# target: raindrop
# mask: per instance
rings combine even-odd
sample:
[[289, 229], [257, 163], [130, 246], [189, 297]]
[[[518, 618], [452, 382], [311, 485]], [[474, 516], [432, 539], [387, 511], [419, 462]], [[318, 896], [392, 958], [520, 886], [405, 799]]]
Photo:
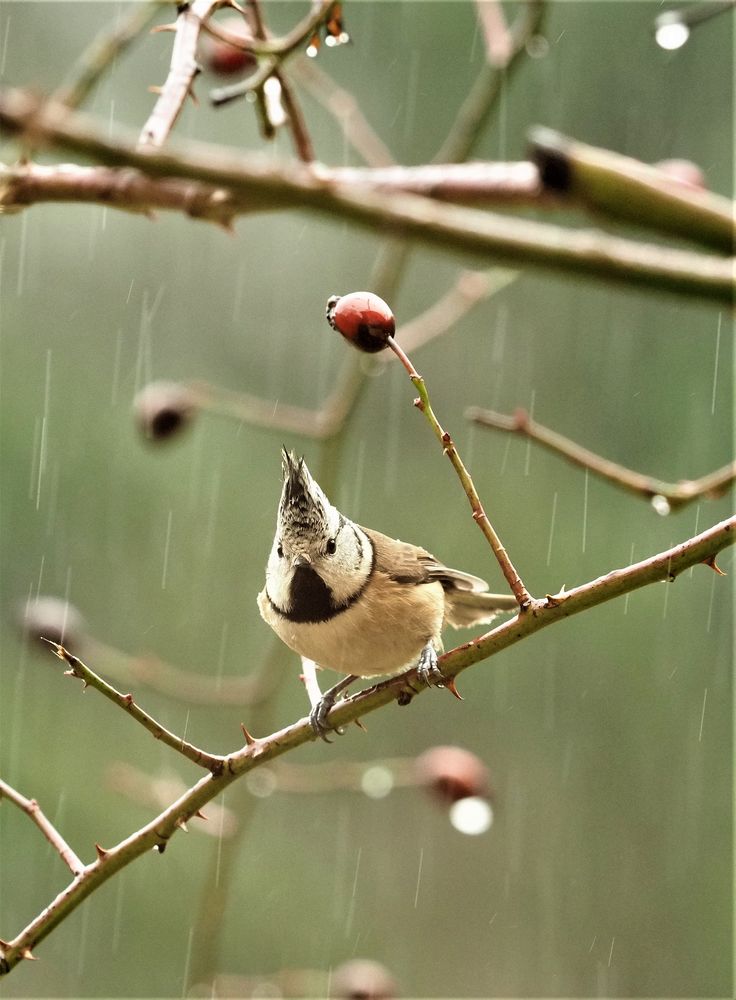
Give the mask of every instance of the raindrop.
[[394, 786], [394, 780], [393, 775], [389, 768], [381, 765], [375, 765], [366, 769], [361, 778], [361, 788], [365, 795], [376, 800], [387, 796], [392, 790]]
[[658, 45], [665, 50], [675, 50], [682, 47], [689, 39], [690, 29], [679, 18], [676, 12], [667, 12], [657, 19], [655, 30], [655, 38]]
[[662, 516], [667, 516], [671, 511], [671, 507], [669, 502], [664, 496], [657, 494], [651, 498], [651, 504], [656, 513]]
[[450, 822], [459, 832], [471, 836], [483, 834], [489, 830], [493, 821], [493, 812], [490, 803], [484, 798], [472, 796], [462, 799], [453, 804], [449, 812]]

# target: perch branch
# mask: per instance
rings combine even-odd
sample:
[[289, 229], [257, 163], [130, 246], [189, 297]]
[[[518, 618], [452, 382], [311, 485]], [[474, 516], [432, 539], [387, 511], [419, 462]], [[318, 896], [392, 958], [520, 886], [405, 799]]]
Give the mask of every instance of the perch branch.
[[[208, 773], [151, 821], [109, 850], [98, 850], [97, 860], [89, 865], [36, 917], [14, 939], [0, 943], [0, 974], [6, 974], [31, 954], [31, 950], [103, 883], [133, 861], [154, 848], [163, 850], [170, 837], [191, 817], [241, 775], [317, 738], [306, 717], [266, 738], [254, 741], [223, 759], [223, 768], [217, 773]], [[445, 677], [453, 678], [473, 664], [498, 653], [547, 626], [654, 582], [675, 580], [684, 570], [701, 563], [713, 566], [717, 554], [736, 540], [736, 517], [732, 517], [667, 550], [640, 562], [614, 571], [571, 590], [534, 602], [529, 613], [518, 615], [477, 639], [445, 653], [439, 661]], [[416, 693], [419, 685], [416, 668], [398, 675], [338, 703], [330, 712], [330, 722], [335, 726], [343, 726], [395, 700], [410, 687]]]
[[458, 476], [471, 506], [473, 517], [487, 540], [512, 591], [522, 612], [532, 606], [533, 600], [522, 581], [484, 509], [469, 473], [465, 466], [449, 433], [443, 430], [432, 408], [424, 379], [416, 370], [406, 354], [393, 337], [389, 337], [387, 342], [406, 370], [419, 395], [414, 405], [424, 414]]
[[77, 657], [64, 648], [61, 644], [47, 640], [57, 657], [67, 663], [69, 668], [65, 673], [83, 681], [84, 685], [94, 688], [129, 714], [158, 740], [175, 750], [196, 764], [216, 773], [223, 765], [223, 758], [203, 751], [169, 731], [136, 704], [131, 694], [122, 694], [106, 682], [88, 667]]
[[274, 167], [267, 159], [189, 142], [185, 150], [136, 149], [126, 138], [107, 139], [92, 119], [43, 102], [22, 91], [8, 89], [0, 91], [0, 126], [38, 143], [43, 141], [63, 146], [112, 166], [132, 166], [151, 176], [179, 176], [229, 189], [238, 197], [250, 197], [260, 208], [297, 207], [351, 219], [367, 227], [440, 246], [445, 250], [458, 250], [570, 274], [598, 278], [730, 303], [733, 298], [735, 278], [732, 260], [613, 237], [597, 231], [582, 231], [526, 220], [503, 217], [458, 206], [440, 204], [418, 195], [378, 193], [368, 188], [341, 186], [323, 178], [316, 168], [301, 164]]
[[533, 420], [525, 410], [519, 409], [512, 416], [476, 407], [466, 409], [466, 417], [479, 425], [518, 434], [540, 444], [552, 452], [612, 483], [626, 490], [649, 500], [660, 498], [671, 511], [703, 497], [715, 498], [724, 494], [736, 478], [736, 461], [695, 480], [684, 480], [674, 484], [665, 482], [629, 469], [615, 462], [604, 458], [573, 441]]
[[24, 812], [37, 826], [67, 866], [76, 877], [86, 868], [84, 864], [41, 810], [35, 799], [28, 799], [0, 778], [0, 800], [6, 798]]

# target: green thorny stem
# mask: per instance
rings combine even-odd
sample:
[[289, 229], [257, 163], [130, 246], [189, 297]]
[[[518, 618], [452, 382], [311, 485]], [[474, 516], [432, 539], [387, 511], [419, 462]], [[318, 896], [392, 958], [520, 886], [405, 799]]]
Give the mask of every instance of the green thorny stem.
[[468, 499], [473, 513], [473, 517], [489, 543], [503, 573], [522, 612], [531, 607], [533, 600], [508, 555], [505, 548], [487, 516], [469, 473], [461, 459], [450, 434], [443, 429], [432, 408], [424, 379], [416, 370], [409, 358], [393, 337], [388, 337], [388, 344], [402, 363], [419, 394], [414, 405], [424, 414], [456, 472]]

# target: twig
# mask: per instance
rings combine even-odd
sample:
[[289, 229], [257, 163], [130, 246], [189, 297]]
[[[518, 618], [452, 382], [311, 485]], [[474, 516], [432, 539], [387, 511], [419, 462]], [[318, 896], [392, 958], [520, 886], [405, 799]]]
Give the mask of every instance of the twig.
[[58, 643], [46, 639], [57, 657], [67, 663], [70, 669], [64, 673], [82, 680], [85, 686], [93, 687], [115, 704], [127, 712], [157, 739], [195, 763], [215, 773], [222, 769], [224, 757], [210, 754], [196, 747], [169, 731], [136, 704], [131, 694], [123, 695], [97, 675], [78, 658]]
[[393, 337], [388, 337], [388, 344], [401, 362], [418, 392], [419, 396], [414, 405], [424, 414], [455, 470], [459, 478], [470, 504], [474, 519], [489, 543], [493, 552], [522, 612], [526, 611], [532, 604], [533, 600], [523, 583], [490, 521], [484, 509], [471, 477], [461, 459], [449, 432], [444, 431], [433, 411], [424, 379], [416, 370], [406, 354]]
[[584, 144], [546, 128], [534, 128], [531, 133], [531, 152], [539, 171], [542, 184], [549, 191], [576, 199], [590, 210], [665, 233], [695, 241], [725, 254], [733, 254], [736, 237], [736, 220], [733, 203], [725, 197], [676, 183], [662, 171], [632, 158]]
[[200, 71], [196, 58], [196, 51], [201, 25], [226, 0], [193, 0], [182, 5], [179, 10], [169, 72], [153, 109], [141, 132], [138, 144], [142, 147], [159, 147], [163, 145], [181, 112], [184, 104], [191, 92], [195, 78]]
[[259, 69], [243, 81], [210, 91], [210, 100], [213, 105], [218, 106], [231, 102], [262, 86], [265, 81], [277, 69], [307, 40], [311, 37], [328, 16], [335, 0], [320, 0], [319, 5], [290, 32], [281, 38], [269, 40], [259, 41], [257, 54], [263, 56]]
[[467, 159], [479, 138], [484, 124], [515, 69], [519, 66], [528, 42], [540, 29], [545, 12], [545, 0], [527, 0], [509, 30], [510, 43], [507, 48], [507, 57], [505, 63], [489, 61], [481, 70], [470, 92], [459, 109], [453, 129], [433, 159], [434, 163], [457, 162]]
[[60, 102], [71, 108], [75, 108], [82, 104], [107, 70], [119, 55], [136, 40], [163, 7], [166, 0], [148, 0], [144, 3], [132, 3], [122, 18], [111, 27], [106, 29], [86, 48], [73, 67], [66, 82], [53, 92], [52, 99]]
[[314, 147], [297, 99], [289, 82], [280, 70], [275, 70], [274, 75], [281, 85], [281, 97], [298, 158], [305, 163], [312, 163], [315, 159]]
[[85, 636], [83, 650], [85, 657], [102, 665], [106, 673], [127, 683], [133, 681], [172, 699], [198, 705], [213, 705], [234, 704], [251, 707], [261, 704], [271, 696], [279, 682], [278, 662], [283, 658], [281, 648], [274, 645], [274, 653], [266, 657], [258, 670], [241, 676], [236, 675], [220, 676], [205, 675], [180, 668], [152, 655], [129, 655], [89, 636]]
[[668, 513], [701, 498], [716, 498], [724, 494], [736, 479], [736, 461], [695, 480], [683, 480], [677, 483], [669, 483], [631, 470], [613, 461], [604, 458], [573, 441], [533, 420], [525, 410], [519, 408], [512, 416], [476, 407], [466, 409], [466, 417], [480, 425], [518, 434], [536, 442], [571, 462], [628, 491], [653, 501], [658, 512]]
[[297, 207], [354, 220], [368, 227], [452, 249], [581, 276], [602, 278], [619, 283], [731, 303], [735, 284], [733, 260], [612, 237], [596, 231], [578, 231], [528, 220], [514, 219], [462, 207], [440, 204], [416, 195], [379, 193], [369, 189], [341, 187], [322, 179], [317, 170], [296, 164], [277, 168], [261, 157], [251, 157], [202, 144], [188, 143], [186, 151], [138, 150], [124, 138], [106, 139], [97, 124], [79, 113], [65, 113], [58, 105], [40, 104], [32, 95], [13, 89], [0, 92], [0, 126], [39, 142], [43, 140], [78, 151], [111, 166], [134, 166], [150, 176], [180, 176], [230, 189], [239, 198], [250, 198], [262, 208]]
[[[219, 773], [208, 773], [153, 820], [108, 851], [99, 849], [97, 858], [11, 941], [0, 943], [0, 974], [7, 973], [31, 953], [31, 949], [43, 939], [105, 881], [136, 859], [154, 848], [161, 850], [181, 825], [240, 776], [316, 738], [308, 719], [304, 718], [262, 740], [257, 740], [223, 759], [223, 767]], [[736, 541], [736, 517], [732, 517], [674, 547], [640, 562], [612, 572], [571, 590], [534, 602], [530, 613], [516, 616], [478, 639], [448, 652], [439, 659], [445, 677], [455, 677], [473, 664], [498, 653], [546, 627], [597, 605], [655, 582], [675, 579], [685, 570], [700, 563], [714, 566], [716, 554]], [[393, 701], [411, 685], [416, 692], [417, 670], [413, 668], [400, 676], [389, 679], [337, 704], [330, 712], [330, 722], [341, 727]]]
[[304, 58], [296, 60], [290, 68], [291, 77], [305, 88], [312, 97], [336, 119], [346, 139], [370, 166], [391, 166], [395, 161], [389, 150], [367, 120], [358, 102], [350, 92], [336, 83], [315, 60]]
[[84, 864], [41, 810], [35, 799], [28, 799], [0, 778], [0, 800], [6, 798], [29, 816], [32, 821], [36, 824], [67, 866], [76, 877], [86, 868]]

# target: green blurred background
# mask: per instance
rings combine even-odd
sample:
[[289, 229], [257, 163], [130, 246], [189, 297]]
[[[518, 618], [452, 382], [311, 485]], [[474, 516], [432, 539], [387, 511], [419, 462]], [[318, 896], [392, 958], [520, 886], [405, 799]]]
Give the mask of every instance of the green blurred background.
[[[732, 583], [700, 567], [670, 586], [654, 586], [545, 632], [462, 675], [462, 704], [439, 691], [375, 714], [332, 746], [310, 745], [288, 759], [302, 763], [412, 756], [439, 742], [466, 746], [488, 763], [496, 791], [495, 823], [483, 837], [463, 837], [423, 791], [397, 790], [379, 802], [348, 792], [256, 798], [241, 781], [225, 797], [241, 824], [237, 837], [175, 836], [164, 856], [143, 857], [96, 893], [2, 984], [7, 997], [182, 996], [199, 974], [264, 975], [286, 967], [328, 970], [356, 954], [385, 962], [407, 996], [730, 996], [732, 991]], [[233, 238], [203, 223], [164, 214], [156, 222], [97, 207], [47, 205], [2, 220], [2, 454], [0, 765], [2, 777], [39, 802], [86, 862], [151, 818], [156, 810], [122, 795], [109, 778], [115, 761], [192, 784], [200, 774], [99, 696], [63, 676], [58, 661], [20, 639], [13, 618], [18, 603], [39, 592], [70, 599], [96, 639], [134, 655], [148, 652], [212, 680], [253, 670], [273, 647], [255, 604], [274, 527], [282, 441], [331, 473], [333, 500], [355, 519], [426, 546], [445, 560], [503, 585], [454, 475], [412, 403], [413, 391], [396, 363], [368, 382], [338, 450], [311, 441], [205, 414], [177, 441], [156, 448], [140, 439], [131, 416], [132, 398], [148, 379], [202, 379], [283, 402], [317, 407], [330, 390], [347, 351], [323, 322], [328, 294], [366, 287], [381, 238], [344, 222], [295, 213], [241, 219]], [[672, 544], [729, 515], [729, 499], [693, 505], [669, 517], [519, 441], [468, 426], [462, 412], [471, 403], [504, 410], [533, 405], [536, 418], [612, 459], [669, 480], [699, 476], [727, 462], [732, 454], [732, 319], [716, 306], [529, 271], [415, 356], [441, 420], [452, 431], [496, 526], [529, 588], [537, 595], [580, 583]], [[539, 123], [648, 161], [684, 156], [700, 164], [713, 191], [733, 194], [732, 13], [700, 27], [683, 49], [668, 54], [655, 46], [651, 30], [657, 2], [552, 2], [544, 25], [548, 54], [525, 60], [484, 130], [477, 157], [523, 159], [527, 128]], [[321, 52], [319, 63], [356, 98], [399, 162], [424, 163], [438, 150], [483, 59], [471, 2], [346, 3], [352, 45]], [[4, 3], [0, 11], [3, 80], [52, 91], [95, 33], [126, 9], [121, 3]], [[197, 706], [133, 685], [137, 699], [168, 726], [216, 753], [239, 746], [241, 721], [260, 735], [300, 718], [307, 706], [295, 656], [283, 651], [284, 681], [267, 707]], [[5, 802], [0, 807], [0, 936], [11, 939], [68, 882], [68, 873], [27, 818]], [[164, 80], [173, 36], [154, 34], [118, 61], [85, 107], [106, 122], [139, 130], [153, 103], [146, 87]], [[416, 247], [392, 304], [401, 322], [426, 308], [475, 260]], [[176, 136], [260, 148], [252, 107], [241, 102], [216, 113], [205, 102], [183, 113]], [[322, 162], [356, 162], [334, 122], [305, 96], [307, 121]], [[266, 3], [273, 30], [284, 30], [304, 14], [307, 4]], [[224, 912], [219, 931], [203, 922], [206, 906]], [[291, 156], [288, 138], [281, 136], [273, 155]], [[89, 664], [105, 675], [105, 657]]]

